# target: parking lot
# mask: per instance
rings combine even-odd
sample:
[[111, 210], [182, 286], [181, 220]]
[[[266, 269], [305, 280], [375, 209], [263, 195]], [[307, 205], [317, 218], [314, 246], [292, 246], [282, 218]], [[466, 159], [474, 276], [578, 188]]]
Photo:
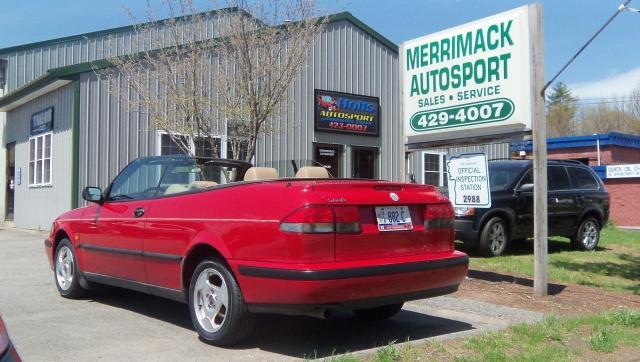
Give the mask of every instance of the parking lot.
[[14, 344], [25, 361], [79, 360], [83, 361], [106, 360], [279, 360], [320, 357], [346, 352], [362, 352], [394, 342], [411, 341], [415, 343], [431, 338], [450, 338], [504, 328], [514, 322], [540, 320], [543, 314], [455, 297], [441, 297], [408, 303], [398, 316], [385, 322], [371, 323], [359, 321], [348, 314], [339, 314], [327, 320], [299, 317], [264, 315], [258, 319], [258, 326], [252, 337], [242, 345], [224, 349], [202, 343], [193, 328], [185, 305], [156, 297], [114, 288], [110, 288], [91, 298], [80, 300], [69, 300], [59, 297], [43, 249], [43, 234], [12, 229], [0, 229], [0, 253], [3, 257], [0, 266], [0, 313], [5, 321]]

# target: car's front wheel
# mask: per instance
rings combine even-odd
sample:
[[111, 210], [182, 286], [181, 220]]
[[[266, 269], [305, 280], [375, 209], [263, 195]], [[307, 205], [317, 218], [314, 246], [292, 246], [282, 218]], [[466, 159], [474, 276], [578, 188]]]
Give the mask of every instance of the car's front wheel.
[[384, 320], [392, 317], [398, 313], [402, 308], [404, 303], [397, 303], [395, 304], [385, 305], [377, 307], [365, 309], [360, 309], [354, 310], [354, 312], [358, 318], [365, 320], [373, 321]]
[[587, 217], [582, 220], [580, 224], [576, 230], [574, 235], [571, 239], [571, 244], [574, 249], [581, 250], [595, 250], [598, 244], [600, 236], [600, 223], [593, 217]]
[[203, 340], [214, 345], [222, 346], [236, 343], [249, 336], [253, 330], [255, 320], [255, 316], [249, 312], [245, 303], [239, 286], [226, 265], [218, 260], [213, 259], [202, 261], [196, 268], [191, 279], [189, 291], [189, 306], [191, 318], [195, 329]]
[[61, 239], [56, 248], [54, 268], [54, 275], [57, 288], [61, 296], [68, 298], [77, 298], [83, 296], [86, 292], [80, 284], [80, 277], [77, 266], [77, 261], [73, 247], [68, 238]]
[[499, 217], [492, 217], [484, 226], [480, 237], [479, 250], [484, 256], [498, 256], [502, 254], [506, 248], [509, 238], [507, 225], [503, 219]]

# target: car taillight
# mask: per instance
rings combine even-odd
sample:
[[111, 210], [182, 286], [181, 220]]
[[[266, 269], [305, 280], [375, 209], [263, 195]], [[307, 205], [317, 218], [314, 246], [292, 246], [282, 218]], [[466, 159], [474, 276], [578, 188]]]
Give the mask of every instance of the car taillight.
[[360, 221], [359, 211], [358, 207], [354, 206], [334, 206], [336, 229], [336, 233], [359, 233], [362, 231]]
[[3, 322], [1, 318], [0, 320], [0, 355], [1, 355], [8, 349], [9, 345], [9, 337]]
[[285, 232], [300, 233], [358, 233], [362, 230], [359, 220], [359, 211], [357, 207], [353, 206], [340, 206], [334, 207], [319, 205], [312, 205], [301, 208], [295, 211], [284, 219], [280, 225], [280, 229]]
[[442, 204], [429, 204], [425, 205], [424, 224], [426, 230], [440, 228], [452, 228], [454, 225], [454, 211], [452, 205], [449, 203], [444, 203]]

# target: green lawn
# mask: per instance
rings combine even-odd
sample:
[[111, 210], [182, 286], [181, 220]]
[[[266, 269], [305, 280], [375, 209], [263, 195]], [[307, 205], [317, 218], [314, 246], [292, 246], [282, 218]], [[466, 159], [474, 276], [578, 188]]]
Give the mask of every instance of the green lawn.
[[[640, 232], [623, 230], [610, 226], [602, 231], [600, 243], [596, 251], [589, 252], [572, 250], [568, 240], [563, 238], [554, 238], [549, 240], [549, 277], [551, 281], [579, 284], [600, 287], [610, 290], [640, 294]], [[518, 274], [532, 277], [534, 268], [533, 263], [533, 248], [532, 239], [524, 243], [511, 243], [503, 256], [490, 258], [481, 257], [472, 250], [468, 250], [462, 245], [457, 245], [464, 251], [468, 251], [471, 257], [470, 268]]]
[[435, 341], [416, 346], [408, 345], [401, 346], [391, 345], [380, 348], [374, 355], [367, 357], [358, 357], [351, 354], [332, 356], [323, 361], [340, 362], [373, 361], [381, 362], [442, 360], [447, 361], [566, 361], [594, 359], [598, 360], [628, 358], [640, 353], [640, 310], [619, 309], [597, 314], [568, 318], [549, 316], [542, 322], [534, 324], [518, 324], [504, 331], [487, 333], [465, 339], [445, 342]]

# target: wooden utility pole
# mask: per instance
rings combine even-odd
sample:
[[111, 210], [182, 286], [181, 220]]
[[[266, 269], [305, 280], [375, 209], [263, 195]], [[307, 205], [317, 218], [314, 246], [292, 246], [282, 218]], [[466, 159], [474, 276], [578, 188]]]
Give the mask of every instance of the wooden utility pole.
[[636, 11], [627, 7], [631, 0], [625, 0], [612, 15], [573, 56], [541, 89], [537, 89], [544, 79], [543, 68], [543, 41], [542, 8], [540, 4], [528, 5], [536, 7], [529, 14], [531, 37], [531, 54], [533, 62], [532, 71], [533, 102], [533, 131], [534, 205], [534, 294], [538, 296], [546, 296], [548, 292], [548, 254], [547, 179], [547, 162], [546, 127], [544, 111], [545, 99], [545, 91], [613, 20], [624, 10]]
[[547, 154], [545, 113], [544, 109], [545, 103], [545, 97], [543, 92], [544, 76], [543, 18], [542, 11], [542, 4], [532, 4], [529, 12], [530, 34], [530, 47], [532, 62], [532, 93], [533, 143], [534, 200], [534, 292], [536, 296], [545, 296], [548, 292], [548, 246], [547, 239], [548, 235], [547, 190]]

